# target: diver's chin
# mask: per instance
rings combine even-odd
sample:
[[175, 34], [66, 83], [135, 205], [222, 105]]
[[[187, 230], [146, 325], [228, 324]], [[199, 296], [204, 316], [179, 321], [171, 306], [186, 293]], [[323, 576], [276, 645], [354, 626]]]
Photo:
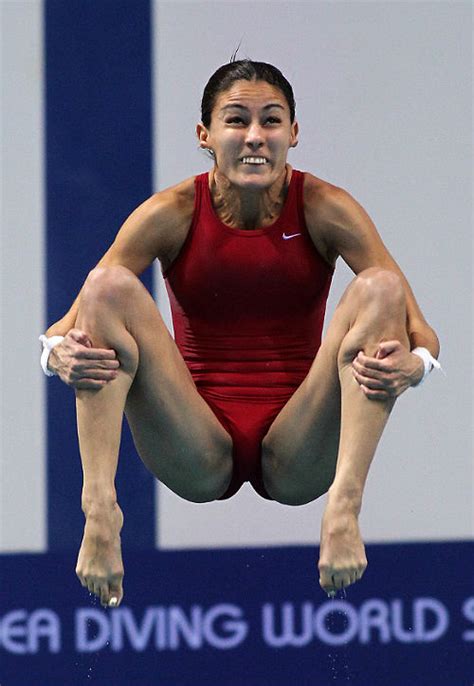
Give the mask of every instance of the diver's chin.
[[260, 165], [241, 164], [232, 175], [231, 182], [242, 188], [258, 190], [268, 188], [276, 181], [274, 171], [270, 164], [267, 163]]

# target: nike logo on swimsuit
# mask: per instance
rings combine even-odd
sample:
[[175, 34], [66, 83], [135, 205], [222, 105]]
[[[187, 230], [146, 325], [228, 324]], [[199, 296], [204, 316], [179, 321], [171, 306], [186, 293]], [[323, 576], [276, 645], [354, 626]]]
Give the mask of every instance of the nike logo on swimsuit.
[[287, 235], [285, 232], [284, 234], [283, 232], [282, 237], [284, 240], [288, 240], [297, 236], [300, 236], [301, 234], [302, 233], [298, 233]]

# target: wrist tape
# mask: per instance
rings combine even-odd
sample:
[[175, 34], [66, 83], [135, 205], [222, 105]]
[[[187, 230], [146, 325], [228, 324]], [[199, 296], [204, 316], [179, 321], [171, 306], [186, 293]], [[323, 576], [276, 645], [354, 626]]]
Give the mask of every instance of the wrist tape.
[[417, 347], [410, 352], [416, 355], [421, 358], [424, 364], [424, 371], [423, 376], [416, 386], [420, 386], [431, 371], [434, 367], [438, 370], [442, 370], [441, 366], [437, 359], [433, 357], [427, 348], [421, 347]]
[[43, 345], [43, 351], [41, 357], [40, 363], [44, 373], [49, 377], [54, 376], [55, 372], [52, 371], [47, 367], [50, 353], [53, 348], [64, 340], [64, 336], [53, 336], [49, 338], [42, 334], [39, 338]]

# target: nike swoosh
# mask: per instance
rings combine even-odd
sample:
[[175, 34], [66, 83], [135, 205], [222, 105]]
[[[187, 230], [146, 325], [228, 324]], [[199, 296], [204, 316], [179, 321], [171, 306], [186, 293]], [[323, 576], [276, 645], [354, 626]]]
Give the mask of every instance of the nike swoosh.
[[288, 235], [285, 233], [283, 233], [282, 236], [284, 240], [287, 240], [301, 235], [301, 233], [297, 233], [289, 235]]

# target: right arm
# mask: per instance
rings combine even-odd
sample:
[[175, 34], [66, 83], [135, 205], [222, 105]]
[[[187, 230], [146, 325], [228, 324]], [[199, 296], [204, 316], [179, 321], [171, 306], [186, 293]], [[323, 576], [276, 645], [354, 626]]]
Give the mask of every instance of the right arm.
[[[113, 243], [98, 263], [98, 268], [119, 265], [124, 266], [138, 276], [158, 258], [165, 268], [176, 258], [186, 238], [191, 221], [194, 203], [194, 179], [188, 179], [179, 185], [153, 195], [136, 209], [128, 218], [119, 230]], [[70, 365], [78, 354], [85, 354], [84, 348], [88, 348], [87, 357], [97, 354], [97, 360], [116, 360], [114, 351], [92, 349], [86, 332], [79, 331], [75, 326], [81, 298], [82, 288], [69, 311], [59, 320], [49, 327], [45, 334], [49, 337], [57, 335], [65, 336], [65, 340], [53, 349], [49, 357], [48, 366], [51, 370], [59, 374], [63, 381], [74, 385], [67, 376], [65, 368]], [[107, 376], [106, 369], [103, 377]]]

